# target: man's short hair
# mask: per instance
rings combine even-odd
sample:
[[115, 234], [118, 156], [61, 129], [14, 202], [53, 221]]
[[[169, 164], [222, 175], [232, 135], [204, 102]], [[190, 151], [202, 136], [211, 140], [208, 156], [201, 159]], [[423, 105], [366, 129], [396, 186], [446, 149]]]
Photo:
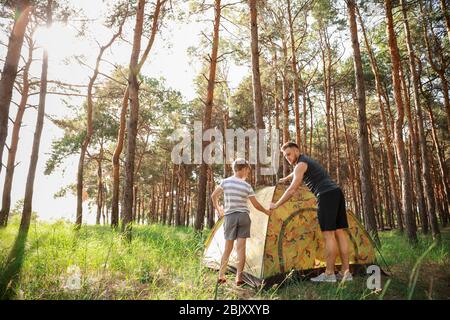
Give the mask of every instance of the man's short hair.
[[284, 151], [288, 148], [294, 148], [299, 149], [299, 147], [296, 143], [292, 142], [286, 142], [286, 143], [282, 145], [281, 150]]
[[233, 163], [232, 168], [234, 172], [237, 172], [245, 168], [247, 168], [251, 169], [251, 167], [250, 165], [245, 159], [241, 158], [236, 158]]

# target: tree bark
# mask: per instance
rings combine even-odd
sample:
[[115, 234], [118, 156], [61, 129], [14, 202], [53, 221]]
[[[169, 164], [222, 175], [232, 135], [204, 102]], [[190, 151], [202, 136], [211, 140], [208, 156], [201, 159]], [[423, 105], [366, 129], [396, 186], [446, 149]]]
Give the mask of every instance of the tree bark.
[[364, 24], [358, 8], [356, 5], [356, 11], [358, 15], [360, 25], [369, 57], [372, 71], [375, 78], [375, 83], [383, 128], [384, 137], [385, 139], [389, 172], [389, 182], [392, 187], [391, 201], [393, 205], [393, 209], [397, 216], [399, 230], [403, 232], [403, 225], [402, 212], [400, 207], [398, 204], [398, 200], [400, 197], [397, 191], [398, 189], [398, 185], [395, 173], [395, 162], [391, 136], [388, 127], [388, 123], [383, 104], [383, 97], [387, 107], [389, 104], [389, 98], [384, 91], [381, 84], [381, 79], [376, 61], [370, 44], [368, 40]]
[[292, 16], [291, 7], [291, 0], [287, 0], [287, 5], [288, 19], [290, 39], [291, 49], [291, 54], [292, 56], [291, 61], [293, 77], [293, 84], [294, 106], [293, 104], [295, 120], [296, 138], [296, 143], [301, 149], [303, 145], [301, 142], [300, 120], [299, 103], [299, 83], [297, 67], [297, 57], [296, 46], [293, 27], [294, 20]]
[[261, 162], [259, 149], [260, 147], [259, 130], [266, 129], [263, 120], [263, 108], [262, 89], [260, 76], [259, 47], [257, 16], [257, 0], [250, 0], [248, 1], [250, 12], [251, 42], [251, 51], [252, 73], [253, 101], [254, 111], [255, 127], [257, 134], [257, 147], [256, 154], [257, 152], [255, 171], [255, 185], [261, 185]]
[[347, 127], [346, 125], [344, 112], [342, 104], [341, 105], [342, 122], [344, 130], [344, 134], [346, 145], [347, 166], [348, 166], [350, 184], [351, 184], [352, 195], [354, 206], [354, 211], [355, 215], [359, 216], [360, 214], [360, 209], [358, 205], [358, 201], [355, 184], [355, 175], [354, 168], [352, 164], [354, 162], [352, 158], [352, 153], [350, 148], [350, 144], [348, 136]]
[[450, 15], [447, 3], [446, 4], [446, 0], [440, 0], [440, 3], [443, 14], [446, 22], [447, 34], [450, 43]]
[[[431, 179], [431, 173], [429, 161], [427, 159], [427, 149], [425, 131], [424, 133], [422, 106], [421, 106], [419, 94], [419, 79], [416, 67], [414, 48], [411, 39], [409, 24], [407, 13], [407, 6], [405, 0], [401, 0], [404, 22], [404, 26], [406, 38], [406, 43], [408, 52], [409, 64], [413, 95], [417, 118], [417, 132], [418, 136], [421, 161], [421, 176], [423, 183], [423, 187], [428, 215], [430, 218], [432, 233], [434, 238], [440, 238], [440, 233], [435, 212], [435, 199], [433, 187]], [[428, 220], [424, 216], [422, 223], [423, 232], [426, 233], [428, 226]]]
[[101, 147], [99, 156], [97, 160], [97, 206], [96, 225], [100, 224], [101, 215], [103, 204], [104, 199], [103, 198], [103, 171], [102, 167], [103, 155], [103, 147]]
[[174, 163], [172, 170], [172, 174], [170, 186], [170, 190], [169, 207], [169, 213], [167, 221], [167, 224], [170, 225], [172, 224], [173, 217], [174, 203], [174, 191], [173, 191], [176, 185], [176, 175], [177, 177], [176, 170], [176, 166]]
[[411, 108], [410, 95], [402, 67], [400, 70], [400, 74], [404, 95], [405, 107], [407, 118], [410, 146], [409, 151], [410, 149], [410, 173], [412, 180], [411, 187], [412, 187], [411, 191], [413, 198], [413, 211], [415, 215], [417, 206], [419, 216], [421, 217], [422, 229], [424, 234], [428, 234], [428, 220], [425, 206], [423, 186], [421, 177], [420, 168], [421, 165], [419, 155], [416, 132], [412, 115]]
[[[446, 78], [446, 68], [449, 66], [444, 63], [443, 50], [440, 44], [440, 39], [437, 39], [436, 35], [434, 34], [432, 26], [430, 31], [432, 35], [433, 39], [435, 39], [433, 47], [431, 44], [428, 35], [428, 22], [430, 19], [428, 12], [425, 12], [421, 1], [419, 1], [419, 5], [421, 14], [424, 18], [422, 25], [424, 38], [427, 51], [428, 59], [431, 67], [438, 75], [440, 79], [442, 86], [442, 92], [444, 100], [444, 107], [446, 111], [447, 119], [447, 131], [450, 135], [450, 106], [449, 87], [448, 82]], [[432, 55], [440, 57], [440, 64], [435, 63]]]
[[400, 57], [394, 27], [394, 22], [392, 14], [392, 0], [386, 0], [385, 2], [386, 20], [387, 24], [386, 28], [389, 41], [389, 48], [392, 65], [392, 73], [394, 96], [397, 109], [397, 119], [395, 123], [395, 139], [402, 179], [402, 206], [404, 214], [408, 239], [413, 243], [417, 243], [416, 226], [414, 219], [412, 209], [411, 184], [411, 180], [408, 163], [406, 155], [402, 132], [404, 120], [404, 108], [401, 90], [400, 67]]
[[104, 53], [114, 42], [121, 34], [123, 25], [125, 21], [124, 17], [117, 33], [113, 35], [110, 41], [105, 45], [101, 47], [98, 55], [96, 61], [96, 63], [93, 74], [90, 79], [88, 84], [87, 93], [87, 106], [86, 135], [82, 144], [81, 147], [78, 165], [77, 176], [77, 205], [76, 226], [80, 227], [82, 223], [82, 219], [83, 209], [82, 205], [83, 199], [84, 168], [85, 156], [93, 134], [93, 89], [94, 85], [99, 73], [99, 69], [102, 58]]
[[[429, 117], [433, 144], [435, 149], [435, 153], [438, 161], [440, 177], [440, 181], [444, 194], [446, 201], [443, 201], [443, 205], [446, 207], [446, 211], [449, 212], [450, 210], [450, 193], [449, 182], [447, 172], [447, 167], [445, 163], [444, 157], [441, 150], [438, 137], [435, 126], [435, 121], [434, 117], [429, 100], [430, 100], [426, 93], [423, 90], [422, 85], [419, 81], [419, 88], [422, 94], [425, 98], [427, 102], [426, 104]], [[419, 70], [421, 70], [421, 64], [419, 59]], [[420, 78], [420, 72], [419, 74], [419, 80]]]
[[367, 125], [365, 87], [360, 48], [358, 39], [355, 9], [355, 0], [347, 0], [349, 25], [351, 36], [354, 60], [354, 64], [356, 83], [356, 98], [358, 106], [358, 126], [359, 124], [358, 140], [360, 155], [360, 174], [362, 198], [362, 204], [367, 223], [366, 227], [373, 237], [375, 241], [379, 243], [377, 228], [374, 209], [374, 204], [372, 196], [373, 192], [371, 177], [371, 171]]
[[[126, 124], [126, 118], [128, 107], [129, 95], [130, 93], [129, 88], [130, 84], [129, 83], [123, 95], [120, 117], [120, 122], [116, 147], [115, 147], [112, 160], [113, 164], [112, 195], [112, 201], [111, 224], [112, 227], [117, 227], [119, 222], [119, 209], [120, 187], [120, 156], [123, 150]], [[167, 0], [157, 0], [153, 16], [153, 20], [150, 38], [147, 44], [147, 46], [142, 57], [135, 70], [136, 74], [139, 74], [140, 70], [144, 64], [153, 45], [158, 29], [159, 17], [164, 6]]]
[[139, 85], [137, 77], [139, 71], [138, 68], [138, 62], [141, 45], [141, 41], [143, 30], [145, 4], [145, 0], [139, 0], [137, 5], [136, 20], [134, 31], [132, 54], [130, 58], [128, 80], [128, 88], [130, 104], [130, 111], [127, 123], [127, 146], [125, 164], [125, 177], [124, 200], [122, 231], [129, 240], [131, 240], [131, 228], [133, 204], [134, 176], [137, 126], [139, 111], [139, 99], [138, 95], [139, 91]]
[[[42, 131], [44, 122], [47, 87], [48, 61], [48, 52], [44, 48], [40, 85], [39, 104], [35, 130], [29, 168], [27, 178], [22, 216], [19, 232], [27, 234], [29, 229], [32, 211], [32, 204], [34, 187], [34, 183], [38, 159]], [[52, 8], [53, 2], [52, 0], [48, 0], [46, 12], [47, 20], [47, 27], [50, 27], [52, 23]]]
[[23, 80], [21, 98], [16, 115], [12, 132], [11, 143], [8, 154], [6, 172], [2, 197], [2, 207], [0, 213], [0, 227], [6, 227], [10, 211], [11, 201], [11, 193], [14, 174], [16, 165], [15, 162], [19, 140], [19, 134], [21, 129], [23, 116], [25, 112], [28, 99], [29, 89], [30, 85], [29, 78], [29, 70], [32, 63], [32, 59], [34, 47], [30, 37], [27, 62], [24, 67], [23, 74]]
[[[211, 126], [212, 107], [213, 105], [217, 63], [219, 40], [219, 32], [221, 13], [221, 0], [215, 0], [215, 4], [214, 9], [215, 13], [213, 37], [211, 58], [210, 59], [210, 65], [207, 89], [207, 95], [205, 105], [203, 123], [203, 130], [208, 130]], [[202, 162], [200, 166], [198, 189], [197, 210], [194, 224], [195, 230], [203, 230], [205, 221], [207, 176], [207, 165], [203, 159], [203, 153], [207, 145], [206, 141], [202, 141]]]
[[3, 153], [8, 133], [8, 128], [9, 112], [13, 89], [18, 69], [18, 66], [26, 28], [29, 22], [29, 15], [32, 8], [28, 0], [15, 1], [15, 7], [17, 20], [15, 22], [9, 38], [6, 56], [0, 81], [0, 174], [2, 170], [2, 165]]

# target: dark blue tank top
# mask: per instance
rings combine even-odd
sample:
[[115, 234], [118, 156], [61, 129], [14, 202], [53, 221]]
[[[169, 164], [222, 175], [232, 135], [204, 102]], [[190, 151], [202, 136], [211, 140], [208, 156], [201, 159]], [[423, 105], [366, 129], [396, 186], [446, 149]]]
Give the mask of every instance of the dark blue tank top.
[[297, 163], [304, 162], [308, 165], [306, 172], [304, 174], [303, 180], [310, 190], [317, 197], [321, 194], [339, 188], [339, 187], [331, 178], [327, 172], [319, 163], [307, 156], [303, 154], [298, 157]]

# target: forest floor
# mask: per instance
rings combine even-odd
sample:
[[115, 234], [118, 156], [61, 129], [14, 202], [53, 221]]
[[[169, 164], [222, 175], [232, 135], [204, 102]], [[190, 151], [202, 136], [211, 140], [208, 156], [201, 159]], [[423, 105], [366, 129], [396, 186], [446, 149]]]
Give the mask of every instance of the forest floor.
[[[200, 261], [208, 231], [197, 235], [191, 228], [156, 225], [134, 226], [132, 244], [123, 239], [119, 233], [106, 226], [83, 226], [79, 231], [75, 231], [72, 224], [60, 221], [53, 223], [32, 222], [24, 253], [24, 257], [18, 280], [11, 284], [15, 289], [14, 299], [221, 299], [409, 299], [450, 299], [450, 228], [443, 229], [441, 245], [431, 248], [431, 238], [421, 235], [417, 247], [411, 247], [403, 236], [395, 231], [381, 232], [381, 252], [393, 275], [382, 277], [381, 290], [375, 291], [365, 288], [368, 276], [356, 276], [354, 281], [343, 284], [330, 283], [318, 285], [307, 280], [289, 279], [283, 286], [260, 290], [245, 286], [237, 288], [233, 285], [234, 275], [228, 275], [230, 281], [216, 290], [217, 273], [202, 266]], [[16, 236], [19, 224], [18, 216], [12, 218], [8, 228], [0, 230], [0, 277], [4, 272], [7, 258]]]

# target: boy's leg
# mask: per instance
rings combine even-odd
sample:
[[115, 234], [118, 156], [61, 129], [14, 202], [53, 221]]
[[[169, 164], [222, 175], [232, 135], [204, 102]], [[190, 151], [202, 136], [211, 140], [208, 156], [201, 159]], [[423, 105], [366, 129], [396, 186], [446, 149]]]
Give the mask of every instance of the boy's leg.
[[225, 276], [225, 271], [226, 273], [229, 258], [232, 251], [233, 250], [234, 240], [226, 240], [225, 243], [225, 248], [222, 257], [221, 262], [221, 266], [219, 272], [219, 279], [223, 279]]
[[348, 237], [345, 231], [345, 229], [340, 229], [336, 230], [336, 240], [337, 238], [339, 248], [340, 256], [342, 264], [341, 273], [344, 274], [349, 271], [349, 248]]
[[337, 256], [337, 252], [338, 248], [336, 239], [335, 235], [335, 231], [324, 231], [321, 233], [323, 233], [325, 241], [326, 261], [326, 274], [334, 274], [335, 261]]
[[246, 238], [238, 238], [237, 241], [237, 258], [238, 256], [237, 270], [236, 281], [242, 281], [242, 273], [245, 265], [246, 255]]

